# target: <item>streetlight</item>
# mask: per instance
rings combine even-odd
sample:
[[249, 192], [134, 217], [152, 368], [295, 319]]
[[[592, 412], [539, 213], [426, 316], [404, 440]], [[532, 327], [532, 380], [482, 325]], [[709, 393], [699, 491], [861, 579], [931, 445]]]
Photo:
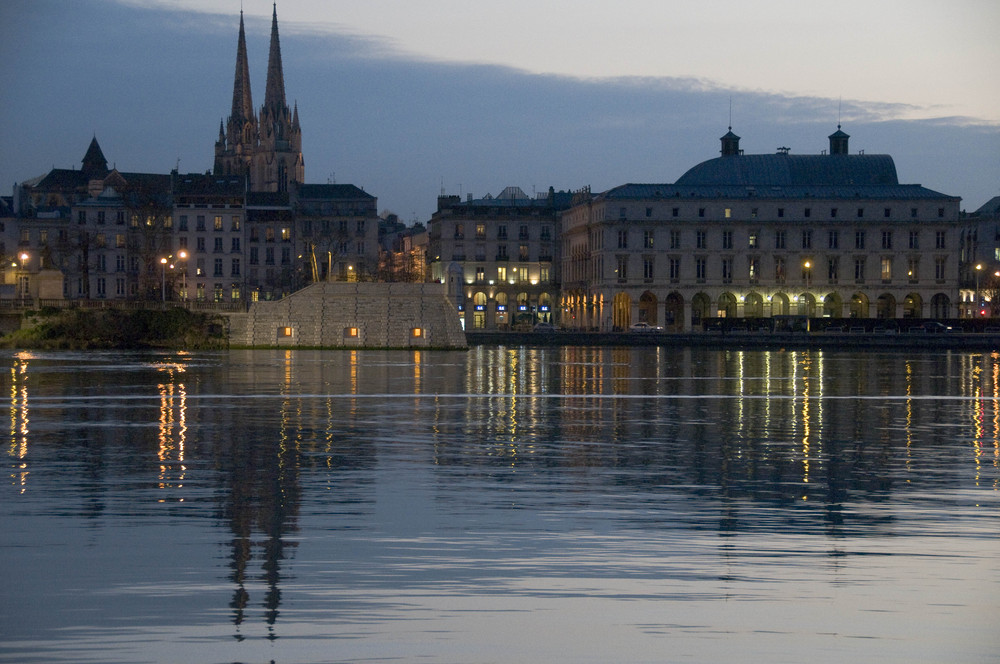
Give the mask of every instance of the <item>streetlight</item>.
[[811, 271], [812, 263], [807, 259], [804, 263], [804, 275], [806, 283], [807, 289], [810, 284]]
[[983, 267], [981, 263], [980, 263], [975, 266], [976, 272], [976, 279], [975, 302], [975, 306], [978, 311], [980, 309], [979, 290], [979, 282], [981, 271]]
[[[186, 264], [182, 274], [182, 286], [183, 298], [186, 303], [187, 298], [186, 281]], [[186, 260], [188, 256], [187, 252], [184, 250], [178, 251], [178, 258], [181, 260]]]
[[166, 266], [168, 261], [167, 258], [160, 258], [161, 266], [161, 297], [164, 304], [166, 300], [165, 293], [165, 274]]
[[22, 273], [18, 279], [19, 285], [18, 283], [22, 302], [22, 306], [28, 294], [27, 262], [30, 256], [27, 252], [23, 252], [18, 255], [21, 262], [21, 273]]

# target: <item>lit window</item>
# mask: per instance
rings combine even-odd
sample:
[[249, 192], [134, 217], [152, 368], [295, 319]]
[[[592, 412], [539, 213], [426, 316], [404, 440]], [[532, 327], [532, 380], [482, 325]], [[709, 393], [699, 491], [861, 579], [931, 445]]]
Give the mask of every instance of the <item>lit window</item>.
[[344, 338], [357, 338], [359, 334], [359, 329], [356, 327], [348, 327], [344, 329]]
[[293, 328], [289, 326], [278, 327], [278, 336], [287, 338], [292, 336]]
[[422, 338], [424, 335], [424, 330], [421, 328], [411, 328], [411, 338]]

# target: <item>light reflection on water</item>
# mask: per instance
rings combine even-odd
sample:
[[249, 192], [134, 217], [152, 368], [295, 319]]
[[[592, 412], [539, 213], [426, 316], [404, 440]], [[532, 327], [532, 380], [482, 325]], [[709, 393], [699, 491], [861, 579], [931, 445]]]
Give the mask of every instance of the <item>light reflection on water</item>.
[[0, 661], [414, 661], [774, 661], [989, 661], [997, 647], [1000, 509], [1000, 356], [979, 353], [933, 352], [880, 354], [645, 348], [481, 348], [458, 352], [295, 351], [149, 355], [102, 353], [9, 354], [9, 480], [0, 515], [0, 565], [6, 580], [0, 620]]

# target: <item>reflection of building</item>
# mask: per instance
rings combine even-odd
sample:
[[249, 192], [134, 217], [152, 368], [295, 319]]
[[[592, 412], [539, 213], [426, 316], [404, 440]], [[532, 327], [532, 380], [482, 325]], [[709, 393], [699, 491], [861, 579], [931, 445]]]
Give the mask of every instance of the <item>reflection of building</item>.
[[642, 321], [688, 331], [710, 317], [762, 318], [793, 314], [842, 318], [948, 318], [959, 314], [959, 199], [915, 185], [899, 185], [893, 161], [888, 155], [848, 155], [848, 135], [839, 129], [830, 138], [829, 155], [791, 155], [785, 147], [771, 155], [744, 155], [732, 130], [722, 138], [722, 156], [694, 166], [674, 184], [626, 184], [597, 195], [582, 191], [562, 218], [562, 324], [582, 328], [620, 329]]
[[446, 281], [450, 267], [455, 264], [461, 269], [464, 288], [463, 308], [466, 329], [505, 329], [528, 326], [537, 321], [552, 321], [558, 289], [556, 270], [558, 264], [557, 215], [569, 206], [572, 194], [550, 190], [532, 200], [517, 187], [508, 187], [497, 198], [469, 199], [463, 203], [458, 196], [442, 196], [438, 198], [438, 209], [430, 220], [428, 256], [432, 279]]
[[962, 290], [962, 313], [967, 316], [986, 315], [992, 317], [1000, 316], [1000, 196], [991, 199], [964, 219], [961, 242]]

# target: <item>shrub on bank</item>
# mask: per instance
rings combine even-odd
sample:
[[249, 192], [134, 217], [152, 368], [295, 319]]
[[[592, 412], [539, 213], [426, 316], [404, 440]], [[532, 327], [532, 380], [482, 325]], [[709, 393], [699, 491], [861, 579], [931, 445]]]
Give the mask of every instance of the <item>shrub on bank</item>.
[[172, 308], [163, 310], [130, 310], [112, 309], [96, 310], [74, 309], [48, 309], [26, 314], [21, 329], [0, 338], [0, 346], [9, 348], [62, 349], [147, 349], [154, 348], [191, 349], [224, 348], [227, 344], [224, 321], [220, 316], [198, 312], [192, 312], [182, 308]]

